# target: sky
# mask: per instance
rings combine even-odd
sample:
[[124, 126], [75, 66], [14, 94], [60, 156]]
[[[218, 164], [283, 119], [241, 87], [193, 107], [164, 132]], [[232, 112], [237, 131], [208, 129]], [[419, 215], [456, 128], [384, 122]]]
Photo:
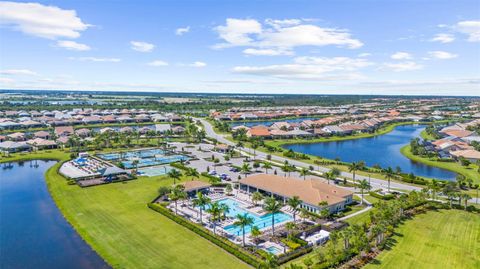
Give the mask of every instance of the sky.
[[113, 91], [315, 94], [444, 95], [461, 95], [480, 96], [480, 1], [435, 1], [431, 0], [401, 1], [344, 0], [332, 1], [246, 1], [209, 0], [205, 1], [110, 1], [106, 0], [58, 1], [0, 1], [0, 89], [104, 90]]

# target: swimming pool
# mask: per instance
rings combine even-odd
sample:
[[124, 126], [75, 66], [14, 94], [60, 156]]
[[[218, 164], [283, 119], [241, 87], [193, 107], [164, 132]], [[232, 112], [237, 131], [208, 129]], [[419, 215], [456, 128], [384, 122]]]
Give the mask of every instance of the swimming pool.
[[148, 158], [153, 157], [156, 155], [160, 155], [165, 154], [165, 151], [164, 151], [160, 149], [149, 149], [147, 150], [141, 150], [125, 152], [108, 153], [102, 154], [98, 154], [99, 157], [106, 160], [112, 161], [124, 159], [139, 158]]
[[167, 165], [163, 165], [165, 166], [159, 166], [144, 168], [139, 169], [138, 172], [139, 175], [151, 177], [156, 176], [164, 175], [168, 173], [168, 172], [172, 170], [172, 167]]
[[266, 251], [275, 255], [278, 255], [283, 253], [283, 250], [275, 246], [271, 246], [265, 249]]
[[[245, 205], [231, 198], [225, 198], [218, 201], [219, 203], [228, 205], [229, 211], [226, 215], [234, 218], [238, 214], [246, 214], [254, 219], [253, 225], [245, 227], [245, 232], [246, 234], [250, 233], [252, 226], [256, 226], [260, 229], [271, 228], [271, 214], [267, 214], [262, 216], [255, 214], [241, 207]], [[285, 222], [293, 220], [291, 216], [282, 212], [275, 214], [275, 225]], [[224, 227], [224, 230], [230, 234], [239, 236], [242, 235], [242, 229], [239, 227], [237, 227], [232, 224]]]
[[[138, 162], [138, 167], [155, 166], [153, 165], [167, 164], [175, 162], [184, 161], [188, 160], [188, 157], [181, 155], [171, 155], [173, 156], [169, 156], [148, 158], [139, 159]], [[125, 169], [131, 169], [135, 167], [134, 163], [133, 165], [133, 160], [129, 160], [131, 161], [123, 161], [122, 163]]]

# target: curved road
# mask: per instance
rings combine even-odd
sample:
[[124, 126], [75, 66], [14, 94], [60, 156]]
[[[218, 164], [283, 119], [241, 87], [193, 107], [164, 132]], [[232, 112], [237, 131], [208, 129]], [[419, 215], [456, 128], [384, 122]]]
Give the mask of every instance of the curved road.
[[[193, 120], [200, 121], [203, 125], [207, 136], [215, 139], [220, 142], [228, 145], [235, 146], [235, 143], [227, 139], [223, 136], [215, 132], [213, 126], [207, 121], [203, 119], [197, 118]], [[271, 161], [282, 165], [287, 160], [289, 164], [295, 165], [297, 167], [308, 168], [312, 165], [301, 161], [274, 155], [271, 155]], [[386, 180], [379, 179], [375, 178], [369, 178], [365, 176], [360, 175], [356, 175], [356, 180], [362, 180], [364, 179], [369, 180], [373, 190], [374, 189], [387, 189], [388, 184]], [[410, 191], [415, 190], [421, 190], [422, 188], [396, 182], [390, 182], [390, 188], [395, 189]], [[315, 171], [317, 175], [321, 175], [323, 172], [327, 172], [331, 169], [325, 167], [314, 165]], [[254, 155], [254, 149], [243, 147], [241, 148], [235, 147], [241, 151], [250, 155]], [[255, 151], [256, 157], [261, 159], [266, 160], [268, 154], [260, 151]], [[352, 179], [353, 175], [347, 172], [341, 172], [341, 176]]]

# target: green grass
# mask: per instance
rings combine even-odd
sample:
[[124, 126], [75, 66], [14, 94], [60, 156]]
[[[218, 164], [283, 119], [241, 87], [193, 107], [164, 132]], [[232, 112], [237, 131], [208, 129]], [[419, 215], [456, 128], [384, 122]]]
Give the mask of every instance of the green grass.
[[386, 250], [379, 255], [375, 261], [363, 268], [369, 269], [376, 268], [406, 268], [425, 269], [429, 268], [433, 269], [440, 268], [480, 268], [480, 216], [476, 214], [457, 210], [441, 210], [436, 212], [430, 212], [416, 216], [412, 220], [408, 220], [396, 230], [397, 234], [392, 238], [395, 242], [390, 251]]
[[474, 164], [470, 164], [467, 168], [456, 162], [443, 162], [437, 161], [419, 156], [413, 155], [410, 150], [410, 145], [405, 145], [407, 146], [402, 147], [400, 151], [406, 157], [414, 161], [422, 163], [431, 166], [437, 167], [455, 172], [456, 173], [461, 174], [468, 178], [472, 179], [474, 183], [479, 184], [480, 182], [480, 175], [477, 171], [478, 167]]
[[[120, 183], [109, 184], [86, 188], [81, 188], [75, 185], [67, 185], [66, 179], [57, 173], [60, 162], [46, 172], [46, 179], [49, 190], [58, 207], [67, 220], [90, 246], [104, 259], [115, 268], [248, 268], [248, 266], [233, 256], [187, 229], [179, 225], [147, 207], [147, 203], [154, 199], [160, 186], [170, 185], [174, 182], [164, 176], [147, 178], [143, 176], [136, 180]], [[2, 157], [0, 162], [17, 161], [35, 159], [46, 159], [69, 160], [69, 154], [59, 150], [23, 154], [14, 154], [8, 158]]]
[[425, 129], [420, 133], [420, 137], [425, 140], [435, 140], [437, 139], [433, 136], [427, 133]]

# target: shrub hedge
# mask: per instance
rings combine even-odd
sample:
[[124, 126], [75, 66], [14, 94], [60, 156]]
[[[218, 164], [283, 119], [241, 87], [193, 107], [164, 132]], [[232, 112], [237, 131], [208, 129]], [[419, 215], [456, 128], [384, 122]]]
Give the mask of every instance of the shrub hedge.
[[213, 243], [225, 250], [246, 263], [254, 267], [258, 267], [261, 263], [261, 260], [249, 253], [241, 249], [240, 247], [224, 238], [215, 235], [208, 230], [185, 219], [174, 214], [166, 208], [160, 205], [152, 203], [149, 203], [148, 206], [151, 209], [161, 214], [192, 231]]
[[376, 192], [371, 191], [371, 192], [368, 193], [372, 196], [372, 197], [384, 200], [390, 200], [394, 198], [395, 196], [392, 194], [390, 194], [382, 195]]

